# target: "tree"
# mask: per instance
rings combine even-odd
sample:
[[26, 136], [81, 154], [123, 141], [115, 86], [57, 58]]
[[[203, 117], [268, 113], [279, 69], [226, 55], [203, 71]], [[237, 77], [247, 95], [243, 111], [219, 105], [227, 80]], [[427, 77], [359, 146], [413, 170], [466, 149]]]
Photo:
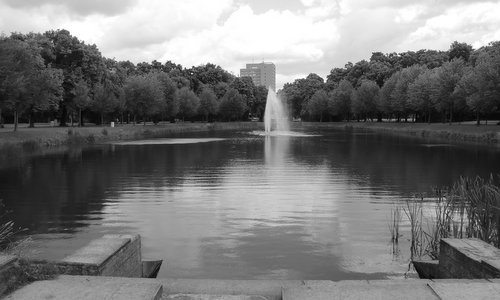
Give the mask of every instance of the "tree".
[[63, 93], [62, 86], [63, 78], [62, 71], [58, 69], [54, 69], [50, 67], [46, 67], [32, 73], [32, 74], [28, 88], [27, 95], [25, 95], [25, 106], [29, 113], [29, 127], [34, 128], [35, 112], [48, 110], [51, 108], [57, 109], [59, 103]]
[[84, 126], [83, 117], [83, 110], [88, 109], [86, 108], [90, 107], [91, 102], [90, 93], [90, 89], [87, 84], [82, 78], [81, 80], [77, 81], [74, 88], [75, 97], [73, 103], [73, 105], [78, 115], [79, 124], [77, 125], [80, 127]]
[[433, 109], [434, 108], [431, 96], [432, 91], [432, 87], [435, 81], [435, 77], [436, 75], [434, 70], [428, 70], [418, 76], [413, 82], [409, 84], [408, 89], [408, 97], [409, 107], [414, 111], [421, 114], [426, 116], [427, 122], [430, 123]]
[[256, 86], [254, 90], [254, 95], [255, 99], [250, 108], [250, 112], [252, 116], [257, 117], [261, 120], [262, 120], [264, 116], [267, 98], [268, 92], [268, 88], [267, 88], [263, 86]]
[[435, 108], [444, 115], [448, 113], [448, 121], [452, 124], [454, 112], [465, 107], [465, 98], [464, 96], [457, 87], [465, 71], [465, 62], [461, 59], [454, 59], [453, 61], [447, 62], [437, 69], [432, 91], [431, 98], [433, 100]]
[[353, 92], [352, 109], [353, 113], [357, 115], [359, 120], [360, 117], [366, 121], [367, 117], [375, 115], [377, 111], [376, 106], [377, 99], [379, 95], [380, 88], [375, 81], [367, 80], [363, 80], [358, 88]]
[[204, 116], [206, 121], [208, 122], [209, 118], [210, 115], [214, 115], [217, 114], [218, 106], [217, 98], [215, 94], [211, 88], [207, 87], [204, 87], [199, 97], [200, 99], [200, 104], [198, 112], [199, 114]]
[[0, 102], [14, 113], [14, 131], [17, 131], [19, 114], [27, 109], [31, 112], [48, 108], [56, 102], [58, 98], [58, 93], [61, 80], [61, 73], [57, 70], [46, 67], [38, 50], [26, 42], [12, 39], [0, 39]]
[[55, 68], [61, 69], [64, 77], [62, 86], [64, 90], [63, 96], [59, 104], [60, 114], [60, 126], [66, 126], [68, 109], [71, 106], [75, 96], [75, 86], [77, 82], [83, 78], [87, 83], [91, 87], [101, 82], [105, 71], [105, 64], [100, 52], [95, 45], [87, 45], [71, 35], [69, 31], [63, 29], [55, 31], [47, 31], [44, 35], [50, 42], [52, 53], [45, 58], [45, 63], [50, 64]]
[[385, 81], [380, 91], [380, 94], [377, 103], [377, 110], [386, 114], [390, 119], [394, 113], [393, 108], [394, 99], [393, 96], [393, 92], [395, 89], [398, 79], [399, 74], [395, 73]]
[[449, 61], [453, 61], [452, 60], [461, 58], [463, 61], [468, 62], [471, 54], [473, 52], [473, 48], [472, 46], [467, 44], [468, 43], [460, 43], [456, 41], [455, 41], [450, 45], [449, 54]]
[[396, 113], [398, 121], [399, 121], [401, 117], [407, 118], [410, 111], [410, 107], [408, 101], [408, 88], [411, 83], [422, 73], [428, 68], [418, 65], [411, 65], [413, 66], [404, 69], [394, 74], [396, 81], [394, 88], [391, 95], [391, 105], [392, 111]]
[[91, 109], [96, 112], [100, 114], [100, 124], [103, 125], [104, 123], [104, 118], [105, 114], [112, 112], [117, 108], [118, 102], [118, 97], [114, 93], [110, 86], [105, 83], [103, 84], [98, 84], [94, 87], [93, 96], [90, 105]]
[[327, 91], [325, 91], [321, 89], [316, 92], [311, 98], [307, 105], [307, 109], [310, 115], [314, 117], [319, 117], [319, 121], [322, 122], [325, 115], [327, 115], [329, 110], [328, 109], [328, 102], [329, 98], [326, 92]]
[[334, 89], [330, 96], [328, 105], [331, 115], [339, 115], [343, 119], [350, 121], [351, 108], [353, 88], [352, 84], [347, 80], [341, 80], [337, 88]]
[[240, 94], [236, 89], [230, 88], [226, 93], [222, 99], [219, 106], [219, 112], [222, 118], [228, 121], [238, 120], [242, 117], [246, 109], [246, 106], [243, 98]]
[[331, 70], [329, 75], [327, 75], [327, 79], [326, 83], [328, 84], [333, 83], [337, 84], [344, 79], [345, 79], [349, 71], [344, 68], [335, 68]]
[[135, 75], [129, 77], [124, 87], [124, 93], [127, 107], [134, 115], [134, 123], [135, 121], [135, 114], [143, 118], [144, 125], [146, 125], [146, 119], [154, 114], [159, 112], [162, 106], [162, 101], [164, 96], [161, 84], [156, 76], [148, 75]]
[[476, 116], [476, 124], [480, 126], [480, 119], [481, 115], [495, 111], [500, 103], [498, 100], [500, 97], [499, 80], [500, 82], [500, 56], [496, 56], [486, 52], [482, 52], [477, 58], [476, 65], [472, 68], [466, 68], [462, 77], [457, 86], [457, 93], [461, 93], [466, 99], [466, 103], [468, 107]]
[[167, 73], [161, 72], [156, 74], [156, 75], [162, 86], [164, 96], [163, 101], [164, 101], [163, 106], [163, 111], [166, 117], [173, 120], [179, 111], [179, 101], [177, 95], [177, 89], [176, 84], [170, 77]]
[[177, 94], [177, 98], [179, 102], [179, 112], [180, 116], [184, 119], [189, 119], [193, 117], [197, 114], [200, 104], [200, 100], [196, 94], [192, 91], [185, 87], [178, 90]]
[[230, 87], [236, 89], [241, 96], [245, 104], [245, 110], [246, 108], [245, 114], [248, 115], [249, 111], [246, 111], [250, 108], [254, 107], [255, 100], [254, 90], [255, 92], [255, 86], [251, 78], [251, 77], [246, 76], [244, 77], [236, 77], [230, 85]]
[[185, 71], [190, 75], [189, 77], [193, 91], [197, 92], [202, 90], [204, 85], [208, 85], [214, 87], [217, 83], [222, 82], [228, 83], [236, 78], [232, 75], [223, 69], [219, 66], [210, 63], [206, 63], [208, 64], [197, 66]]

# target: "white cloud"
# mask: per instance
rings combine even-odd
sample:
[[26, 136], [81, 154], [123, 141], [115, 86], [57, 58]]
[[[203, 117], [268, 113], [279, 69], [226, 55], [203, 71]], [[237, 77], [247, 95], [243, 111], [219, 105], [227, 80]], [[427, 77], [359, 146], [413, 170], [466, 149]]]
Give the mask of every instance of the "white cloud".
[[[263, 60], [272, 61], [279, 67], [280, 64], [292, 64], [298, 62], [318, 62], [324, 57], [324, 48], [338, 40], [338, 35], [334, 21], [329, 20], [319, 21], [287, 11], [280, 12], [272, 10], [262, 14], [255, 14], [249, 6], [241, 6], [227, 19], [223, 25], [213, 24], [213, 26], [204, 30], [190, 33], [173, 39], [164, 45], [166, 50], [161, 60], [169, 60], [178, 61], [188, 66], [201, 64], [209, 61], [220, 65], [237, 74], [244, 64], [253, 60], [259, 61]], [[279, 87], [283, 84], [278, 77], [277, 82]]]
[[500, 36], [500, 3], [477, 3], [475, 4], [463, 4], [450, 8], [440, 15], [427, 19], [424, 24], [409, 35], [399, 46], [400, 49], [408, 48], [410, 49], [435, 48], [446, 49], [455, 40], [472, 44], [477, 47], [484, 45]]
[[416, 4], [418, 5], [414, 5], [399, 9], [396, 17], [395, 20], [396, 23], [408, 23], [413, 22], [420, 16], [427, 11], [427, 7], [421, 4]]
[[408, 0], [296, 0], [290, 9], [286, 9], [288, 1], [268, 2], [261, 0], [185, 0], [181, 1], [169, 0], [83, 1], [71, 0], [63, 2], [55, 0], [0, 0], [0, 30], [7, 35], [11, 32], [43, 32], [47, 30], [65, 28], [80, 39], [97, 44], [103, 55], [120, 60], [130, 60], [134, 62], [158, 60], [163, 61], [170, 60], [188, 67], [210, 62], [220, 65], [236, 74], [247, 62], [264, 60], [275, 62], [278, 72], [277, 81], [279, 85], [314, 72], [324, 77], [332, 67], [342, 67], [349, 61], [355, 62], [369, 57], [373, 51], [391, 52], [423, 49], [447, 49], [454, 40], [470, 43], [478, 47], [500, 38], [500, 2], [483, 0], [424, 0], [417, 2]]

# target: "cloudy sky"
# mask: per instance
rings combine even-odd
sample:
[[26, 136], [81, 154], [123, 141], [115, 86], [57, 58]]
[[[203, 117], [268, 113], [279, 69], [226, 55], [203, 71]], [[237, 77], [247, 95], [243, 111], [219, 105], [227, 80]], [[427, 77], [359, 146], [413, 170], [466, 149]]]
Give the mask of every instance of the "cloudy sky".
[[136, 62], [158, 60], [162, 62], [170, 60], [188, 67], [209, 62], [217, 64], [237, 75], [247, 62], [271, 61], [277, 65], [277, 87], [313, 72], [325, 77], [333, 67], [342, 67], [349, 61], [355, 62], [369, 57], [373, 51], [400, 52], [409, 50], [432, 49], [446, 50], [453, 41], [468, 42], [476, 48], [495, 40], [500, 40], [500, 1], [460, 0], [217, 0], [0, 0], [0, 32], [7, 35], [13, 32], [42, 32], [52, 29], [67, 29], [74, 35], [88, 43], [95, 43], [106, 57]]

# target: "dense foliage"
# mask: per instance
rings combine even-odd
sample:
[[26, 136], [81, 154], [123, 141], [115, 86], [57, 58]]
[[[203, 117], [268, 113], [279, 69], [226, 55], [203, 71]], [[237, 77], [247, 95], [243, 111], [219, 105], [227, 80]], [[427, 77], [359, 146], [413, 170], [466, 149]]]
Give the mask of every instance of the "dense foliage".
[[[245, 120], [263, 117], [267, 92], [265, 87], [255, 86], [249, 77], [238, 78], [212, 63], [187, 68], [169, 61], [163, 63], [156, 61], [135, 64], [129, 61], [119, 61], [103, 57], [95, 45], [89, 45], [73, 36], [66, 29], [42, 33], [13, 33], [8, 37], [0, 35], [0, 127], [4, 119], [17, 125], [19, 118], [33, 126], [35, 121], [42, 122], [57, 119], [61, 126], [77, 123], [81, 127], [86, 121], [101, 124], [111, 121], [130, 122], [186, 121]], [[316, 121], [353, 120], [438, 121], [449, 122], [473, 119], [479, 124], [482, 117], [497, 116], [500, 105], [500, 42], [495, 42], [476, 50], [466, 43], [453, 42], [448, 51], [425, 50], [386, 54], [379, 52], [373, 53], [369, 61], [349, 62], [342, 68], [333, 68], [325, 80], [315, 73], [285, 84], [280, 94], [289, 107], [290, 118]]]
[[479, 125], [481, 117], [497, 117], [500, 106], [500, 42], [495, 42], [476, 50], [466, 43], [453, 42], [448, 51], [421, 50], [416, 52], [410, 51], [398, 54], [394, 53], [384, 54], [379, 52], [373, 53], [369, 61], [363, 60], [354, 64], [349, 62], [345, 67], [332, 69], [325, 82], [320, 76], [313, 74], [285, 85], [281, 93], [285, 97], [290, 109], [291, 117], [317, 121], [332, 120], [391, 120], [398, 121], [411, 119], [418, 122], [427, 122], [436, 121], [449, 122], [475, 119]]
[[243, 120], [250, 116], [262, 118], [268, 89], [261, 87], [256, 87], [250, 78], [238, 78], [218, 66], [208, 63], [203, 65], [187, 68], [169, 61], [163, 64], [157, 61], [134, 64], [129, 61], [119, 61], [103, 57], [95, 45], [89, 45], [73, 36], [66, 30], [58, 30], [42, 33], [34, 33], [26, 34], [14, 33], [7, 37], [0, 37], [0, 127], [3, 123], [3, 118], [14, 123], [17, 130], [18, 119], [30, 122], [33, 127], [35, 122], [44, 122], [57, 119], [62, 127], [69, 122], [83, 126], [85, 121], [101, 124], [112, 121], [130, 122], [167, 121], [183, 120], [187, 121], [204, 120]]

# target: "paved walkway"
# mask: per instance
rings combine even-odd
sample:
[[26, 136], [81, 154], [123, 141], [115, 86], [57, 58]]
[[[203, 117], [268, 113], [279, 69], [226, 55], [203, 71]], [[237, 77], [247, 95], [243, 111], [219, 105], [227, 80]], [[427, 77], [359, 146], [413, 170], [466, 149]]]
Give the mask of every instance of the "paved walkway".
[[184, 279], [151, 279], [86, 276], [60, 276], [53, 280], [35, 282], [17, 291], [5, 298], [9, 300], [51, 299], [71, 299], [80, 300], [101, 299], [116, 300], [139, 299], [155, 300], [160, 299], [171, 300], [317, 300], [358, 299], [362, 300], [371, 299], [451, 299], [500, 299], [500, 279], [488, 280], [423, 280], [413, 279], [409, 280], [341, 281], [337, 282], [329, 281], [267, 280], [206, 280]]

